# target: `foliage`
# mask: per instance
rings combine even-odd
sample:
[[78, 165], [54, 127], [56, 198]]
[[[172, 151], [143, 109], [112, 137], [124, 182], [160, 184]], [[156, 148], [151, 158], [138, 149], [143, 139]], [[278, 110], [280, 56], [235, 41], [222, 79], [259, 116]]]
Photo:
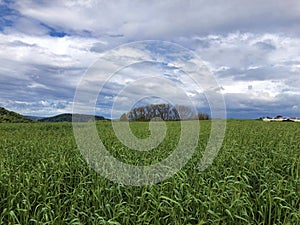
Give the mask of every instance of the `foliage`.
[[[193, 157], [185, 167], [173, 177], [156, 185], [141, 187], [124, 186], [105, 179], [89, 168], [77, 148], [72, 132], [72, 124], [65, 123], [0, 124], [0, 224], [193, 224], [300, 224], [300, 135], [300, 126], [296, 123], [266, 123], [259, 121], [233, 121], [228, 121], [226, 136], [222, 147], [213, 164], [202, 173], [196, 169], [209, 137], [211, 121], [200, 121], [201, 131], [198, 147]], [[96, 122], [101, 139], [113, 156], [125, 162], [139, 165], [152, 164], [167, 157], [178, 142], [180, 134], [180, 122], [167, 122], [168, 131], [165, 140], [154, 150], [144, 152], [131, 151], [121, 144], [114, 135], [111, 123]], [[130, 123], [132, 131], [139, 137], [148, 137], [148, 123]]]
[[32, 120], [15, 112], [6, 110], [5, 108], [0, 107], [0, 123], [21, 123], [32, 122]]
[[127, 113], [122, 114], [120, 118], [120, 121], [143, 121], [158, 120], [156, 119], [167, 121], [178, 121], [182, 120], [201, 119], [209, 119], [209, 116], [206, 114], [199, 114], [197, 118], [197, 116], [190, 107], [182, 105], [171, 106], [170, 104], [150, 104], [152, 105], [148, 105], [135, 108], [131, 110]]
[[200, 113], [198, 115], [198, 119], [201, 120], [209, 120], [210, 119], [208, 114]]

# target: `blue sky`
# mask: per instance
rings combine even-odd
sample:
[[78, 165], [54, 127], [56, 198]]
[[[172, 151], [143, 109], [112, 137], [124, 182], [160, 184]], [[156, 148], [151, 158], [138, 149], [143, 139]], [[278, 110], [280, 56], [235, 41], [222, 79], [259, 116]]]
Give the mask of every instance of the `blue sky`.
[[[257, 118], [263, 116], [274, 116], [279, 115], [300, 117], [300, 4], [298, 0], [232, 1], [182, 1], [172, 0], [160, 1], [98, 1], [94, 0], [36, 1], [25, 0], [19, 1], [0, 0], [0, 106], [26, 115], [49, 116], [61, 113], [71, 112], [76, 88], [87, 70], [106, 51], [126, 43], [145, 40], [159, 40], [173, 42], [196, 53], [215, 76], [219, 86], [218, 91], [224, 95], [228, 118]], [[110, 106], [115, 100], [117, 84], [126, 83], [128, 79], [138, 79], [141, 74], [158, 74], [179, 81], [178, 77], [185, 79], [183, 75], [178, 75], [177, 63], [155, 66], [147, 63], [122, 70], [106, 87], [99, 99], [96, 113], [110, 117]], [[192, 81], [185, 80], [186, 90], [199, 111], [208, 111], [208, 104], [203, 93], [196, 88]], [[144, 85], [150, 85], [155, 95], [163, 94], [167, 90], [148, 82], [128, 92], [126, 96], [122, 96], [124, 107], [120, 106], [116, 114], [127, 110], [129, 100], [139, 91], [145, 91]], [[151, 89], [146, 93], [151, 95]]]

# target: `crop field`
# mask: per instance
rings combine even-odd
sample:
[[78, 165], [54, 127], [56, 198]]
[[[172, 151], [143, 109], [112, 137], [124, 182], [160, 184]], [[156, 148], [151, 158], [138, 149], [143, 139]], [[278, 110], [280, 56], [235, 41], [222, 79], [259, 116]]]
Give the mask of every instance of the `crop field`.
[[[197, 169], [210, 133], [210, 121], [201, 121], [200, 137], [195, 153], [183, 169], [170, 178], [155, 185], [147, 186], [127, 186], [112, 182], [102, 177], [89, 167], [77, 147], [71, 123], [0, 124], [0, 224], [168, 224], [300, 224], [300, 123], [290, 123], [228, 120], [224, 143], [212, 165], [202, 172]], [[113, 156], [124, 162], [137, 165], [149, 165], [166, 158], [179, 142], [180, 122], [167, 122], [167, 135], [163, 142], [152, 151], [136, 152], [123, 146], [115, 136], [110, 122], [97, 122], [97, 128], [102, 141]], [[147, 122], [132, 122], [131, 127], [135, 135], [143, 138], [149, 135]]]

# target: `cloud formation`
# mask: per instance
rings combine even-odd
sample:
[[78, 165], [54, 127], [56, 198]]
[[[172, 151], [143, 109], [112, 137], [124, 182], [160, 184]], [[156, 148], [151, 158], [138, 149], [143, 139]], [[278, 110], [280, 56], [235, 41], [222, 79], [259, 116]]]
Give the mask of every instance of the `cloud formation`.
[[[250, 118], [278, 114], [300, 117], [300, 32], [300, 3], [296, 0], [240, 1], [236, 0], [226, 1], [150, 1], [100, 1], [92, 0], [80, 1], [72, 0], [60, 1], [56, 0], [50, 1], [11, 1], [1, 0], [0, 5], [0, 65], [0, 105], [24, 114], [48, 116], [63, 112], [70, 112], [76, 87], [88, 68], [106, 51], [125, 43], [147, 39], [169, 40], [195, 52], [202, 59], [215, 75], [220, 85], [219, 91], [224, 94], [229, 117]], [[144, 65], [144, 73], [160, 73], [174, 82], [178, 82], [176, 75], [177, 71], [175, 57], [173, 64], [154, 67]], [[193, 99], [199, 110], [207, 110], [207, 102], [188, 79], [183, 82], [190, 87], [188, 93]], [[106, 89], [105, 99], [106, 103], [98, 106], [99, 114], [109, 115], [109, 107], [114, 98], [116, 87], [112, 85]], [[139, 75], [128, 68], [126, 73], [121, 74], [114, 85], [123, 84]], [[159, 86], [151, 89], [157, 92]], [[137, 54], [132, 50], [128, 55]]]

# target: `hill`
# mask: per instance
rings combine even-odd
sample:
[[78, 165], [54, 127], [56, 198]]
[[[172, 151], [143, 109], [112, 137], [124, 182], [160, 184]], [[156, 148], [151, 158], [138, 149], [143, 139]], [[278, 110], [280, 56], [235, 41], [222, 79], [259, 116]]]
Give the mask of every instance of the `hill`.
[[[40, 122], [72, 122], [72, 114], [70, 113], [64, 113], [66, 114], [61, 114], [51, 117], [44, 118], [37, 120]], [[84, 122], [98, 120], [108, 120], [102, 116], [85, 115], [83, 114], [74, 114], [76, 119], [76, 121], [80, 122]]]
[[32, 116], [24, 115], [25, 117], [30, 119], [34, 121], [37, 121], [44, 118], [46, 117], [35, 116]]
[[15, 112], [4, 109], [6, 108], [0, 107], [0, 123], [24, 123], [33, 122], [32, 120]]

